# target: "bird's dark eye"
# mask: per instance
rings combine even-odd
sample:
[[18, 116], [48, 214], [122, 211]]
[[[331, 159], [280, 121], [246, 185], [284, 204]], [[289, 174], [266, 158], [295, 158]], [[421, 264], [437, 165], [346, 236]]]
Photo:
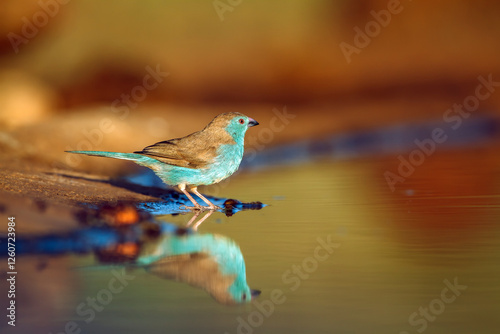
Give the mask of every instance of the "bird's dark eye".
[[240, 120], [239, 118], [239, 123], [242, 124], [246, 123], [245, 122], [245, 121], [242, 117]]
[[245, 294], [242, 295], [242, 300], [245, 301], [247, 297], [247, 295]]

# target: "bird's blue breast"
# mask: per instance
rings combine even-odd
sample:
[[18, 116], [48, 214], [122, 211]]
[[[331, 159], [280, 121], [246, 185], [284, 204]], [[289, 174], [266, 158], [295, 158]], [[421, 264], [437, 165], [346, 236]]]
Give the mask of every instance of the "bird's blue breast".
[[216, 181], [213, 183], [219, 182], [233, 174], [238, 169], [241, 162], [243, 156], [244, 148], [243, 144], [237, 144], [229, 144], [221, 145], [218, 150], [218, 154], [213, 164], [210, 168], [212, 170], [212, 174]]

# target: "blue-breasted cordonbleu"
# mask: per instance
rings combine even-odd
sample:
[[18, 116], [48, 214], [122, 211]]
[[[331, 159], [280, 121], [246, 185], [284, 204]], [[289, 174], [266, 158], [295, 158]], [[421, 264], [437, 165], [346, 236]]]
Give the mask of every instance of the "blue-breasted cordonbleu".
[[194, 205], [193, 209], [203, 209], [189, 193], [186, 188], [193, 192], [207, 204], [209, 209], [215, 210], [217, 207], [196, 190], [199, 185], [209, 185], [220, 182], [233, 174], [238, 168], [242, 160], [244, 149], [244, 137], [248, 128], [259, 124], [257, 121], [240, 113], [234, 112], [219, 114], [202, 130], [183, 137], [160, 142], [146, 147], [142, 150], [131, 153], [108, 152], [102, 151], [69, 151], [67, 152], [129, 160], [151, 169], [167, 184], [178, 187], [190, 200]]

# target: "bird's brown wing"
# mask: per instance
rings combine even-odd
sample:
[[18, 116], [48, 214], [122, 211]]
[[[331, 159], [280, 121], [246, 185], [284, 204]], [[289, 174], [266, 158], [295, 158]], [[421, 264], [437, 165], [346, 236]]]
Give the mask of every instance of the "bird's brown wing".
[[207, 141], [201, 132], [197, 132], [185, 137], [159, 142], [134, 153], [150, 156], [164, 163], [176, 166], [191, 168], [204, 168], [213, 161], [217, 154], [216, 146]]
[[209, 286], [212, 290], [217, 289], [214, 284], [223, 286], [223, 292], [234, 280], [234, 275], [229, 275], [223, 276], [220, 272], [219, 265], [205, 253], [192, 253], [190, 254], [185, 254], [165, 257], [155, 262], [147, 267], [148, 271], [160, 277], [185, 282], [194, 286], [207, 288]]
[[161, 259], [146, 267], [147, 271], [162, 278], [184, 282], [192, 286], [204, 289], [218, 301], [224, 304], [231, 304], [235, 302], [227, 291], [235, 279], [235, 275], [222, 274], [219, 264], [212, 258], [205, 253], [193, 253], [166, 257]]
[[194, 282], [190, 282], [201, 276], [201, 280], [205, 275], [211, 275], [218, 271], [217, 263], [211, 260], [207, 254], [203, 253], [193, 253], [189, 254], [185, 254], [170, 256], [168, 256], [157, 261], [147, 267], [148, 271], [164, 278], [186, 281], [190, 283], [196, 283]]

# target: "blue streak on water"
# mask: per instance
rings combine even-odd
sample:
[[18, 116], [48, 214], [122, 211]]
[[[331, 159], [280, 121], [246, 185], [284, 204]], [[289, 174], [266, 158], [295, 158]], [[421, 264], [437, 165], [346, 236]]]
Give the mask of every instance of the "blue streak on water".
[[[119, 243], [129, 242], [140, 243], [143, 236], [144, 232], [140, 225], [136, 225], [128, 227], [126, 234], [121, 230], [107, 226], [80, 228], [69, 232], [61, 233], [55, 233], [30, 237], [19, 236], [16, 241], [16, 255], [40, 254], [49, 255], [76, 254], [82, 254], [108, 248]], [[184, 229], [172, 223], [160, 222], [155, 222], [159, 228], [160, 234], [177, 234], [181, 228], [184, 233], [193, 233], [193, 231]], [[0, 236], [0, 245], [4, 245], [7, 249], [7, 238]], [[7, 250], [0, 252], [0, 257], [7, 256]]]
[[500, 126], [498, 119], [490, 117], [467, 118], [455, 131], [451, 128], [449, 123], [441, 121], [400, 125], [359, 132], [355, 132], [335, 135], [319, 140], [306, 140], [296, 143], [272, 147], [260, 152], [253, 159], [243, 158], [241, 168], [254, 170], [281, 165], [297, 164], [328, 158], [336, 160], [378, 155], [399, 153], [412, 150], [417, 148], [415, 141], [431, 138], [434, 130], [438, 128], [442, 129], [447, 137], [447, 141], [436, 145], [440, 148], [449, 148], [479, 145], [498, 135]]

